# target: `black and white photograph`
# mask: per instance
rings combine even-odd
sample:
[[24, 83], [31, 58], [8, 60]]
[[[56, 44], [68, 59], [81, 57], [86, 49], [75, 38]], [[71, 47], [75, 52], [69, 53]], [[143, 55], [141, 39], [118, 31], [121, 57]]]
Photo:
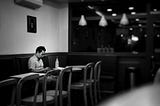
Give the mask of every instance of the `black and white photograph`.
[[160, 106], [160, 8], [158, 0], [0, 0], [0, 106]]

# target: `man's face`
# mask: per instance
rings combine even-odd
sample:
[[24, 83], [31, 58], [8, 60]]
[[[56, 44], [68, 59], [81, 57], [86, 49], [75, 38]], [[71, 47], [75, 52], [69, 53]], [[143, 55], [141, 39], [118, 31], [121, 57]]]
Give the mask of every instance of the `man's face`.
[[38, 58], [40, 58], [44, 57], [45, 53], [45, 51], [41, 51], [43, 52], [38, 53]]

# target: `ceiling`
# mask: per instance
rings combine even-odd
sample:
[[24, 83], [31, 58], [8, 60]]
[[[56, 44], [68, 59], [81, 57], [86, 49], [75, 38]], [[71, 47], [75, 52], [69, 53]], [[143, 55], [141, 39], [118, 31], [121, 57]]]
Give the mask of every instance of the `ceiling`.
[[128, 2], [132, 1], [141, 2], [154, 2], [152, 1], [156, 2], [153, 0], [48, 0], [48, 1], [62, 3], [67, 3], [80, 2]]
[[63, 3], [74, 2], [78, 2], [85, 1], [83, 2], [90, 1], [101, 1], [99, 0], [50, 0], [50, 1]]
[[125, 4], [129, 5], [127, 4], [131, 5], [129, 4], [140, 7], [139, 9], [142, 7], [140, 6], [144, 6], [144, 4], [148, 3], [152, 4], [152, 8], [158, 8], [159, 9], [160, 8], [159, 4], [157, 0], [46, 0], [54, 3], [96, 3], [94, 4], [99, 3], [103, 3], [101, 4], [106, 3], [108, 5], [112, 6], [114, 4], [127, 5]]

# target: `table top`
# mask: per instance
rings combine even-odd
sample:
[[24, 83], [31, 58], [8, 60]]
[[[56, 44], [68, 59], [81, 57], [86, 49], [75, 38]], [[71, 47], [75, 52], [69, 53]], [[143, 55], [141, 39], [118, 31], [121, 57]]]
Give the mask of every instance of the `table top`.
[[61, 67], [53, 68], [54, 70], [58, 69], [56, 70], [61, 70], [65, 68], [72, 67], [72, 71], [76, 71], [83, 70], [84, 67], [85, 69], [85, 65], [69, 65], [71, 66]]
[[72, 71], [76, 71], [83, 70], [84, 67], [85, 69], [85, 65], [73, 65], [69, 66], [65, 66], [68, 67], [72, 67]]
[[39, 74], [40, 77], [45, 75], [45, 73], [40, 73], [30, 72], [28, 73], [20, 74], [11, 76], [9, 77], [16, 78], [23, 78], [27, 76], [32, 75]]

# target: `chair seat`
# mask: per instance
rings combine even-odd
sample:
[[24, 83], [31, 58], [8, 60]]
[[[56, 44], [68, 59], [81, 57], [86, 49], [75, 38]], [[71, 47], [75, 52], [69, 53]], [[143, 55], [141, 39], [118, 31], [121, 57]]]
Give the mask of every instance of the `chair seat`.
[[[71, 89], [82, 89], [84, 86], [84, 82], [78, 82], [71, 84]], [[86, 81], [86, 86], [87, 88], [90, 84], [89, 80], [87, 83]]]
[[[47, 96], [51, 96], [54, 97], [56, 92], [54, 91], [56, 90], [47, 90], [46, 93]], [[63, 89], [62, 94], [64, 96], [68, 94], [66, 90], [65, 92]], [[57, 96], [59, 96], [59, 92], [57, 92]], [[42, 95], [42, 93], [39, 94]]]
[[92, 80], [87, 80], [88, 83], [91, 83], [89, 82], [93, 83], [94, 82], [93, 78]]
[[[33, 104], [34, 98], [34, 96], [32, 96], [22, 99], [22, 102], [25, 104]], [[39, 104], [37, 103], [42, 103], [43, 101], [43, 95], [42, 94], [38, 94], [37, 97], [36, 103]], [[49, 104], [50, 101], [52, 103], [54, 99], [54, 97], [52, 96], [48, 96], [47, 94], [46, 99], [46, 100]]]
[[[55, 93], [55, 90], [47, 90], [46, 94], [49, 96], [51, 96], [55, 95], [56, 91]], [[63, 89], [62, 94], [63, 95], [67, 95], [68, 94], [66, 90], [65, 92]], [[57, 95], [59, 95], [59, 92], [57, 92]]]

